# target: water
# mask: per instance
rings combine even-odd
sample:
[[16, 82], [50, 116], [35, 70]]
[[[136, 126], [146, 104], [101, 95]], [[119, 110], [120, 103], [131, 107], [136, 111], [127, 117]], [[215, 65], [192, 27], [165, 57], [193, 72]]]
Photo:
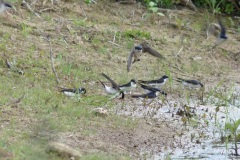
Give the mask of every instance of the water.
[[[180, 136], [176, 136], [172, 145], [166, 149], [165, 147], [162, 148], [163, 152], [159, 153], [154, 153], [150, 151], [142, 151], [143, 155], [147, 153], [151, 154], [148, 159], [152, 159], [156, 160], [163, 159], [170, 156], [170, 159], [207, 159], [211, 160], [228, 159], [240, 159], [240, 157], [233, 156], [234, 152], [232, 142], [221, 141], [221, 137], [225, 137], [230, 134], [228, 131], [225, 131], [225, 124], [231, 120], [235, 120], [240, 119], [240, 96], [239, 92], [235, 91], [234, 94], [237, 95], [235, 100], [228, 101], [213, 97], [208, 98], [208, 102], [204, 105], [198, 105], [201, 103], [196, 98], [192, 98], [188, 104], [185, 99], [180, 99], [168, 98], [168, 100], [163, 102], [160, 100], [136, 100], [130, 105], [126, 105], [124, 109], [117, 112], [120, 114], [136, 117], [145, 117], [153, 119], [158, 119], [166, 121], [173, 127], [177, 128], [178, 132], [181, 133]], [[190, 112], [193, 116], [184, 126], [184, 121], [182, 121], [182, 116], [177, 115], [179, 110], [183, 110], [183, 104], [187, 104], [189, 108]], [[240, 154], [240, 143], [238, 143], [238, 151]], [[240, 126], [237, 130], [240, 131]], [[219, 106], [217, 109], [217, 105]], [[154, 143], [153, 146], [154, 149]]]

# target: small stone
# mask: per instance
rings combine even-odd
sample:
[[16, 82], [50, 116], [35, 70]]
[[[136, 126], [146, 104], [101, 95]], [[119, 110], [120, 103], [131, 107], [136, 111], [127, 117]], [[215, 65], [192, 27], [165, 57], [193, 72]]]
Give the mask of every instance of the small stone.
[[81, 155], [82, 156], [80, 152], [65, 144], [57, 142], [51, 142], [48, 144], [48, 148], [46, 150], [47, 153], [55, 153], [60, 156], [63, 157], [68, 157], [68, 158], [76, 160], [76, 159], [80, 159]]

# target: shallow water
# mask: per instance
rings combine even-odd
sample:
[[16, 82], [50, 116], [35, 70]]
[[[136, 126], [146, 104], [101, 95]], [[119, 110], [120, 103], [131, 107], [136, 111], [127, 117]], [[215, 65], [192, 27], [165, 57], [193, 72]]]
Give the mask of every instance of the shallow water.
[[[149, 154], [148, 159], [163, 159], [169, 157], [172, 159], [209, 159], [213, 160], [222, 159], [240, 159], [240, 157], [233, 156], [234, 152], [232, 142], [225, 142], [221, 143], [221, 137], [229, 136], [229, 132], [224, 129], [226, 122], [230, 122], [231, 119], [236, 120], [240, 118], [240, 92], [235, 90], [234, 94], [237, 99], [226, 102], [215, 97], [208, 97], [208, 102], [204, 105], [199, 105], [200, 101], [196, 98], [192, 97], [187, 103], [187, 100], [181, 99], [168, 98], [168, 100], [163, 102], [160, 100], [142, 100], [144, 99], [133, 100], [132, 104], [125, 105], [117, 112], [120, 114], [136, 117], [142, 117], [152, 119], [156, 121], [167, 121], [170, 126], [176, 128], [175, 142], [168, 148], [162, 147], [163, 152], [159, 153], [155, 153], [150, 150], [142, 150], [143, 155]], [[178, 115], [177, 114], [180, 109], [181, 111], [185, 103], [189, 108], [190, 112], [193, 116], [184, 126], [184, 121], [182, 121], [182, 116]], [[240, 143], [238, 143], [238, 151], [240, 154]], [[217, 105], [219, 106], [219, 111], [216, 113]], [[154, 150], [154, 143], [152, 146], [152, 150]], [[223, 104], [222, 106], [218, 104]], [[237, 129], [240, 130], [240, 127]]]

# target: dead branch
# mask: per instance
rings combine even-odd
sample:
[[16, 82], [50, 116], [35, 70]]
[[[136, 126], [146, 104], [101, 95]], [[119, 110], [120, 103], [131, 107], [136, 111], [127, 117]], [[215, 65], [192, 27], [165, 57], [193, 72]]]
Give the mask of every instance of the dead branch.
[[60, 82], [58, 76], [54, 67], [54, 61], [52, 52], [52, 48], [51, 43], [50, 36], [48, 36], [47, 39], [49, 43], [50, 51], [50, 56], [51, 62], [52, 72], [54, 73], [56, 80], [57, 84], [61, 83]]
[[33, 13], [39, 18], [41, 18], [41, 16], [33, 10], [29, 4], [24, 0], [22, 2], [22, 4], [24, 4], [26, 6], [29, 11]]

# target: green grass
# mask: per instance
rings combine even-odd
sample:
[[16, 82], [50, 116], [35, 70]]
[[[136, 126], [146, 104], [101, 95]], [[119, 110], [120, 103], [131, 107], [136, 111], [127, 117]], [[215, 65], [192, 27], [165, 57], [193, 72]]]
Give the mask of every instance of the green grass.
[[[198, 41], [194, 44], [190, 37], [185, 37], [184, 44], [178, 44], [179, 40], [174, 39], [175, 34], [181, 36], [190, 31], [180, 30], [185, 22], [181, 19], [176, 20], [179, 30], [174, 30], [170, 27], [155, 24], [156, 16], [152, 14], [150, 18], [143, 19], [136, 11], [137, 21], [142, 26], [129, 26], [127, 21], [122, 17], [127, 17], [131, 12], [127, 10], [123, 12], [120, 7], [121, 16], [112, 16], [111, 10], [116, 8], [104, 11], [106, 2], [99, 2], [100, 7], [96, 5], [84, 6], [87, 15], [87, 19], [74, 8], [74, 12], [67, 10], [62, 16], [68, 20], [60, 29], [61, 34], [55, 31], [55, 27], [59, 26], [58, 16], [50, 12], [42, 13], [43, 20], [39, 20], [33, 14], [23, 10], [23, 19], [27, 22], [36, 24], [36, 28], [29, 25], [23, 21], [18, 29], [3, 25], [3, 31], [0, 38], [0, 53], [2, 58], [0, 62], [0, 106], [0, 119], [3, 126], [0, 131], [0, 147], [14, 153], [14, 159], [62, 159], [53, 154], [49, 155], [45, 151], [48, 141], [65, 133], [81, 133], [79, 138], [97, 137], [101, 129], [112, 131], [131, 131], [140, 125], [137, 118], [126, 117], [115, 114], [116, 106], [128, 106], [129, 98], [123, 102], [116, 100], [110, 100], [100, 84], [96, 83], [99, 79], [106, 81], [100, 74], [104, 72], [119, 84], [125, 84], [133, 78], [137, 79], [157, 79], [166, 74], [171, 78], [164, 88], [169, 91], [168, 95], [179, 93], [181, 96], [185, 91], [180, 87], [175, 89], [173, 78], [187, 76], [202, 76], [204, 71], [206, 77], [210, 77], [216, 66], [209, 62], [208, 52], [203, 51]], [[134, 44], [138, 44], [146, 40], [166, 57], [168, 61], [159, 60], [152, 56], [146, 55], [142, 56], [140, 61], [133, 65], [130, 73], [126, 73], [126, 60]], [[76, 97], [70, 98], [58, 92], [56, 81], [51, 69], [48, 43], [42, 38], [48, 34], [52, 35], [52, 41], [54, 60], [54, 65], [59, 77], [61, 86], [70, 87], [83, 87], [87, 88], [87, 94], [80, 99]], [[132, 151], [127, 151], [123, 154], [102, 151], [97, 153], [85, 153], [82, 159], [131, 159], [128, 155]], [[16, 62], [16, 67], [24, 71], [25, 75], [20, 75], [12, 69], [8, 69], [5, 63], [6, 59]], [[180, 55], [182, 62], [172, 57], [171, 52], [178, 50], [182, 45], [187, 46], [191, 44], [191, 48], [184, 49]], [[92, 110], [98, 107], [108, 108], [109, 115], [105, 117], [95, 115]], [[222, 75], [227, 75], [231, 68], [220, 59], [219, 64]], [[200, 36], [200, 22], [193, 22], [193, 28], [197, 31], [200, 41], [206, 38]], [[21, 96], [26, 94], [18, 105], [5, 105], [12, 100]], [[226, 95], [218, 93], [214, 88], [208, 92], [209, 96], [223, 97]], [[191, 60], [192, 55], [201, 55], [205, 60], [195, 62]], [[32, 34], [38, 29], [44, 34], [40, 36]], [[181, 71], [174, 69], [176, 63], [181, 67]], [[110, 43], [115, 35], [115, 45]], [[224, 58], [228, 57], [227, 53], [221, 52]], [[67, 39], [68, 46], [63, 40], [63, 36]], [[222, 98], [225, 102], [229, 100]], [[69, 26], [68, 30], [65, 25]]]

